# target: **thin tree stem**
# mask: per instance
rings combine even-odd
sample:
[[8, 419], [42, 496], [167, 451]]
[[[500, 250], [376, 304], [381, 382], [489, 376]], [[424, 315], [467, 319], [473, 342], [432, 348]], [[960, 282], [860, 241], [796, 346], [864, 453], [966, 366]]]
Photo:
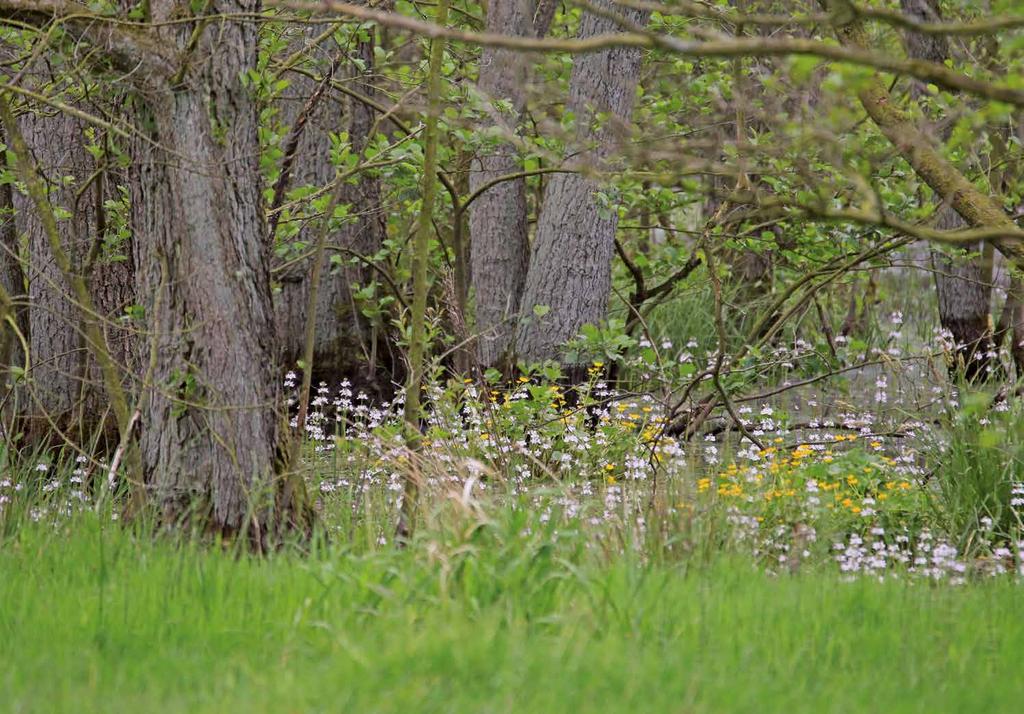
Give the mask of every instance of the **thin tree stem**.
[[[441, 74], [445, 45], [445, 41], [438, 37], [431, 41], [428, 71], [428, 91], [424, 138], [424, 163], [421, 187], [422, 202], [414, 244], [413, 267], [413, 280], [412, 329], [409, 348], [409, 372], [404, 409], [404, 419], [406, 423], [406, 445], [410, 451], [418, 451], [421, 446], [420, 422], [422, 409], [421, 393], [424, 374], [426, 333], [425, 318], [428, 287], [429, 238], [432, 231], [434, 205], [437, 189], [437, 177], [438, 115], [440, 110]], [[419, 497], [417, 481], [410, 472], [406, 478], [401, 512], [396, 535], [404, 541], [411, 536]], [[436, 13], [436, 23], [442, 27], [447, 21], [448, 0], [439, 0]]]

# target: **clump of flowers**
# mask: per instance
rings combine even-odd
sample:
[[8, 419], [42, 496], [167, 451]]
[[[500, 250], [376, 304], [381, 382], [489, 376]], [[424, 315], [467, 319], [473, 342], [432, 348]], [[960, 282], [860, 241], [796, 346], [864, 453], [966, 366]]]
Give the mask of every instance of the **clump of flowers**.
[[[697, 480], [697, 498], [726, 507], [731, 523], [744, 526], [737, 531], [740, 540], [753, 542], [755, 555], [778, 565], [793, 565], [836, 540], [850, 544], [850, 552], [841, 564], [844, 572], [862, 572], [866, 562], [874, 567], [884, 562], [884, 569], [907, 560], [888, 559], [872, 545], [887, 532], [906, 538], [920, 528], [922, 516], [927, 510], [927, 492], [918, 480], [901, 471], [899, 461], [881, 451], [881, 441], [863, 439], [857, 434], [836, 434], [815, 443], [800, 443], [786, 448], [781, 437], [759, 452], [757, 460], [741, 464], [732, 461], [725, 468]], [[858, 556], [866, 542], [870, 558]]]

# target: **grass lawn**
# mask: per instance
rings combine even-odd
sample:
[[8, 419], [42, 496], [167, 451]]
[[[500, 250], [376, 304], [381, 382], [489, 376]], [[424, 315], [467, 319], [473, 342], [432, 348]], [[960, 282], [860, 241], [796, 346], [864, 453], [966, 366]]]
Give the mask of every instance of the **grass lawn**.
[[651, 712], [1016, 712], [1024, 699], [1024, 595], [1009, 578], [955, 587], [862, 578], [846, 583], [830, 571], [769, 578], [746, 564], [724, 560], [701, 568], [642, 564], [623, 557], [603, 563], [585, 553], [562, 553], [538, 540], [448, 548], [423, 539], [408, 549], [353, 553], [331, 545], [307, 557], [284, 553], [262, 560], [212, 549], [139, 538], [85, 515], [57, 534], [50, 528], [28, 527], [0, 545], [0, 709], [9, 712]]

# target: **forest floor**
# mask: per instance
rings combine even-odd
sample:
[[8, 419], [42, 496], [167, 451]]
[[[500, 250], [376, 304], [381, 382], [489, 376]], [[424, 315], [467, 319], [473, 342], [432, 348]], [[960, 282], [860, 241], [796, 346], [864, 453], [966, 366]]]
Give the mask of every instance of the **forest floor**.
[[842, 579], [835, 572], [806, 571], [774, 577], [733, 558], [704, 565], [650, 564], [626, 555], [602, 565], [532, 540], [510, 548], [504, 523], [477, 537], [476, 547], [451, 548], [425, 537], [408, 549], [359, 554], [331, 545], [301, 557], [287, 551], [265, 559], [135, 536], [87, 514], [60, 530], [30, 526], [0, 552], [0, 710], [8, 712], [569, 712], [915, 712], [1018, 712], [1024, 685], [1019, 673], [1024, 650], [1024, 600], [1014, 582], [996, 579], [957, 588], [913, 580]]

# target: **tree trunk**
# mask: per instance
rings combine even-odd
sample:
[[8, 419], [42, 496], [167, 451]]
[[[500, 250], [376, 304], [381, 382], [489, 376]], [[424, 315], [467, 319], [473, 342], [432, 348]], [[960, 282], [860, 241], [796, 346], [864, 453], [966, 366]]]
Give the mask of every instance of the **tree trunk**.
[[[29, 337], [29, 319], [27, 287], [23, 269], [23, 257], [14, 212], [14, 193], [12, 184], [4, 183], [0, 188], [0, 287], [11, 303], [6, 309], [16, 325], [0, 324], [0, 392], [3, 435], [5, 440], [13, 437], [19, 427], [18, 420], [19, 406], [16, 389], [18, 382], [14, 369], [24, 369], [26, 355], [20, 339]], [[0, 141], [6, 144], [6, 137], [0, 134]]]
[[[471, 276], [475, 299], [476, 354], [480, 365], [486, 368], [500, 364], [507, 355], [514, 331], [529, 261], [526, 184], [525, 177], [496, 183], [470, 204]], [[494, 47], [484, 47], [481, 52], [478, 86], [486, 101], [508, 101], [513, 110], [502, 118], [497, 107], [491, 107], [492, 117], [491, 125], [510, 135], [517, 132], [522, 113], [525, 108], [529, 57], [522, 52]], [[500, 0], [489, 3], [486, 31], [517, 36], [543, 35], [551, 18], [544, 13], [548, 6], [535, 7], [534, 0]], [[503, 140], [479, 153], [472, 163], [469, 178], [470, 193], [501, 177], [523, 171], [518, 150], [512, 140]], [[535, 26], [535, 18], [540, 18], [541, 27]]]
[[1004, 339], [1009, 336], [1010, 343], [1009, 348], [1015, 371], [1017, 381], [1024, 379], [1024, 284], [1017, 273], [1011, 268], [1006, 298], [997, 327], [994, 341], [997, 347], [1001, 346]]
[[[147, 385], [140, 446], [147, 484], [155, 495], [167, 524], [190, 522], [227, 537], [245, 535], [258, 547], [265, 547], [278, 529], [303, 524], [307, 515], [301, 486], [294, 478], [279, 477], [288, 441], [281, 405], [281, 377], [274, 359], [276, 339], [269, 273], [270, 248], [262, 198], [256, 104], [242, 81], [246, 72], [257, 68], [257, 23], [226, 19], [200, 33], [193, 50], [187, 50], [193, 28], [169, 22], [189, 7], [179, 0], [153, 0], [150, 13], [162, 42], [203, 59], [191, 63], [180, 81], [167, 91], [140, 96], [140, 126], [146, 127], [149, 135], [136, 142], [132, 175], [132, 201], [140, 293], [150, 299], [145, 308], [154, 351], [152, 383]], [[260, 12], [259, 0], [223, 0], [216, 9], [227, 14]]]
[[[334, 385], [347, 377], [358, 387], [381, 395], [387, 393], [390, 381], [385, 373], [394, 366], [385, 326], [372, 323], [362, 315], [352, 287], [376, 278], [371, 268], [352, 263], [353, 256], [370, 256], [379, 250], [386, 235], [386, 219], [381, 206], [379, 178], [360, 174], [354, 184], [343, 185], [338, 203], [351, 205], [352, 221], [340, 227], [329, 239], [331, 254], [340, 255], [343, 262], [330, 268], [322, 277], [317, 297], [313, 370], [314, 384], [321, 381]], [[330, 134], [345, 126], [353, 153], [362, 154], [369, 140], [375, 117], [371, 108], [353, 98], [346, 100], [344, 120], [330, 89], [315, 107], [300, 137], [294, 159], [292, 185], [324, 187], [333, 181], [336, 171], [330, 160]], [[281, 291], [275, 298], [276, 319], [281, 339], [284, 366], [293, 367], [301, 357], [308, 309], [311, 258], [290, 266], [280, 277]], [[287, 126], [293, 127], [307, 99], [316, 90], [317, 82], [304, 74], [294, 74], [285, 100], [281, 101], [282, 119]], [[357, 42], [352, 58], [363, 63], [362, 71], [351, 63], [352, 89], [373, 99], [375, 91], [368, 78], [373, 73], [374, 40]], [[314, 221], [294, 239], [313, 245], [319, 222]], [[326, 74], [331, 59], [313, 62], [317, 75]], [[322, 28], [316, 24], [306, 31], [308, 37], [318, 34]], [[325, 48], [310, 48], [309, 53], [314, 56], [328, 53]]]
[[[14, 193], [15, 223], [27, 246], [28, 322], [31, 371], [28, 388], [21, 398], [24, 435], [28, 444], [60, 440], [53, 427], [79, 444], [86, 445], [101, 427], [107, 444], [117, 442], [117, 423], [107, 412], [109, 406], [97, 362], [89, 356], [81, 325], [81, 312], [54, 257], [38, 213], [28, 196]], [[89, 269], [86, 279], [113, 358], [123, 367], [129, 362], [130, 342], [128, 331], [118, 328], [116, 321], [134, 297], [131, 261], [114, 262], [98, 252], [92, 265], [87, 265], [90, 252], [104, 228], [103, 201], [109, 197], [107, 173], [96, 174], [96, 163], [86, 150], [83, 122], [62, 112], [24, 114], [18, 123], [48, 189], [51, 203], [70, 215], [59, 223], [61, 241], [76, 270]]]
[[[1010, 274], [1004, 311], [1010, 313], [1010, 350], [1017, 380], [1024, 380], [1024, 281], [1019, 270], [1013, 266], [1007, 266]], [[1024, 162], [1018, 158], [1008, 162], [1001, 178], [1000, 186], [1004, 193], [1010, 195], [1013, 190], [1017, 188], [1022, 180], [1021, 172]], [[1024, 144], [1024, 114], [1018, 112], [1015, 128], [1017, 144]], [[1024, 216], [1024, 199], [1014, 211], [1018, 217]], [[1008, 132], [1015, 129], [1008, 126]]]
[[[982, 254], [969, 257], [952, 257], [941, 251], [932, 249], [931, 256], [934, 271], [940, 321], [941, 326], [950, 333], [956, 344], [951, 370], [972, 382], [986, 380], [998, 364], [990, 311], [992, 290], [992, 264], [991, 249], [980, 242], [964, 246], [967, 251]], [[965, 221], [950, 208], [942, 207], [937, 228], [950, 230], [966, 228]]]
[[[522, 304], [524, 318], [516, 332], [516, 355], [530, 362], [558, 357], [560, 346], [577, 335], [584, 324], [600, 322], [605, 316], [611, 285], [611, 263], [618, 218], [615, 207], [603, 208], [596, 194], [603, 186], [597, 179], [581, 174], [554, 174], [547, 186], [532, 251]], [[619, 48], [575, 56], [570, 83], [570, 96], [567, 108], [577, 118], [576, 137], [580, 153], [567, 163], [582, 170], [589, 164], [605, 170], [630, 118], [643, 56], [638, 48]], [[619, 25], [612, 19], [585, 12], [578, 35], [583, 38], [619, 30]], [[645, 24], [647, 12], [622, 8], [623, 17], [636, 24]], [[609, 0], [594, 3], [605, 11], [617, 6]], [[599, 112], [610, 117], [599, 127], [594, 126]], [[538, 305], [547, 307], [545, 315], [539, 316]]]
[[[941, 327], [950, 332], [957, 346], [951, 370], [972, 382], [987, 379], [998, 363], [994, 345], [991, 312], [993, 261], [980, 254], [966, 258], [951, 259], [947, 253], [933, 249], [932, 256]], [[906, 31], [905, 41], [908, 57], [942, 64], [951, 57], [947, 36]], [[905, 15], [922, 22], [942, 22], [941, 12], [935, 0], [900, 0]], [[953, 230], [969, 227], [967, 222], [949, 206], [939, 208], [937, 228]], [[916, 100], [926, 95], [920, 82], [914, 81], [911, 88], [912, 95]], [[967, 252], [978, 253], [984, 250], [981, 244], [965, 246]], [[937, 133], [940, 139], [948, 138], [948, 129], [940, 128]]]

